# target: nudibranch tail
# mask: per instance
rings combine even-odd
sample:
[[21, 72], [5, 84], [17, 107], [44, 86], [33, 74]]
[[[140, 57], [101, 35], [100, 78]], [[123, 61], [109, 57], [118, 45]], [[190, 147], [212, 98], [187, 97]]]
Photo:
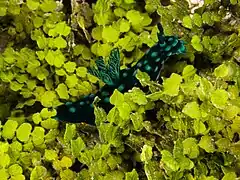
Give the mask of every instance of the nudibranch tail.
[[72, 123], [79, 123], [83, 122], [88, 124], [95, 125], [94, 118], [95, 120], [94, 114], [94, 110], [93, 103], [94, 99], [96, 96], [95, 94], [92, 94], [85, 96], [80, 100], [76, 102], [68, 102], [61, 106], [57, 107], [57, 116], [54, 118], [57, 120], [64, 121]]

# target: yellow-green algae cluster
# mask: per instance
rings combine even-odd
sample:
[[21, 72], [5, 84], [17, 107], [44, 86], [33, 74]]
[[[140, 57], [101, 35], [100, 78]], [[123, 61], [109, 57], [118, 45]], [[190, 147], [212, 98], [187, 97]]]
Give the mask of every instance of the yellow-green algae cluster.
[[[126, 0], [71, 1], [39, 0], [1, 0], [0, 5], [0, 101], [0, 179], [24, 180], [73, 179], [147, 179], [151, 180], [168, 179], [188, 179], [207, 180], [220, 179], [227, 180], [240, 178], [240, 115], [240, 102], [239, 95], [240, 71], [239, 67], [240, 53], [240, 2], [236, 0], [219, 1], [215, 0], [205, 0], [202, 6], [195, 8], [185, 0], [148, 0], [142, 1]], [[59, 122], [52, 119], [56, 114], [55, 107], [67, 101], [74, 101], [86, 94], [98, 91], [98, 84], [103, 85], [98, 79], [87, 73], [87, 67], [93, 65], [97, 56], [107, 57], [113, 48], [118, 47], [121, 52], [121, 69], [140, 60], [146, 49], [154, 45], [157, 40], [157, 29], [155, 25], [159, 18], [167, 35], [179, 35], [187, 44], [187, 54], [166, 65], [162, 83], [152, 82], [147, 74], [140, 72], [136, 75], [148, 92], [136, 87], [124, 94], [115, 91], [110, 100], [114, 107], [107, 115], [101, 108], [95, 108], [97, 127]], [[153, 115], [147, 115], [145, 110], [152, 110]]]

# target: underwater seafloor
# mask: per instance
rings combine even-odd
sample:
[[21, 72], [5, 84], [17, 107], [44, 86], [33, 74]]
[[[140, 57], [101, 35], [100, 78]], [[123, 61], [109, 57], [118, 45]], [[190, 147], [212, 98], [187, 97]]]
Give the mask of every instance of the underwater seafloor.
[[[240, 0], [87, 0], [0, 0], [0, 170], [0, 180], [91, 180], [166, 180], [235, 180], [240, 179], [240, 28]], [[95, 66], [96, 59], [102, 56], [106, 64], [113, 48], [118, 48], [120, 53], [120, 70], [130, 69], [158, 42], [162, 43], [167, 36], [176, 36], [185, 43], [186, 52], [170, 57], [157, 66], [161, 67], [159, 79], [150, 79], [152, 74], [140, 71], [134, 75], [141, 84], [122, 94], [117, 88], [109, 99], [112, 109], [108, 112], [96, 102], [94, 106], [94, 114], [76, 109], [70, 110], [86, 120], [85, 124], [77, 120], [73, 123], [55, 118], [60, 112], [59, 107], [80, 101], [83, 96], [97, 93], [106, 81], [89, 73], [88, 69]], [[158, 38], [159, 29], [157, 25], [162, 24], [164, 36]], [[88, 123], [88, 118], [94, 115], [94, 124]], [[166, 46], [163, 51], [159, 49], [158, 55], [170, 49]], [[151, 63], [151, 59], [146, 58], [146, 63]]]

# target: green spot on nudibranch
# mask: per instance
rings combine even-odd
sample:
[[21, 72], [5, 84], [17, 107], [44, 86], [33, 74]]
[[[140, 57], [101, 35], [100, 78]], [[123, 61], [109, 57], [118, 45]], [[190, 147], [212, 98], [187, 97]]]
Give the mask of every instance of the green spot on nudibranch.
[[142, 66], [142, 62], [140, 62], [137, 64], [137, 68], [138, 66], [139, 68]]
[[82, 106], [85, 104], [82, 100], [79, 104]]
[[57, 117], [52, 117], [53, 119], [58, 120], [60, 119]]
[[186, 46], [182, 45], [178, 48], [177, 53], [179, 53], [180, 54], [185, 52], [185, 47]]
[[72, 102], [66, 102], [66, 106], [72, 105]]
[[154, 72], [157, 72], [159, 68], [158, 67], [157, 65], [154, 70]]
[[74, 107], [70, 107], [69, 110], [69, 112], [74, 113], [76, 112], [76, 108]]
[[145, 68], [146, 71], [150, 71], [152, 69], [150, 65], [146, 65]]
[[121, 93], [122, 90], [124, 90], [125, 86], [126, 85], [122, 84], [118, 87], [118, 89]]
[[148, 63], [148, 60], [144, 60], [143, 65], [144, 63], [144, 65]]
[[137, 70], [136, 69], [133, 73], [133, 77], [134, 76], [137, 74]]
[[151, 57], [157, 57], [158, 53], [159, 52], [152, 52], [151, 55]]
[[107, 103], [111, 102], [110, 101], [110, 99], [111, 98], [108, 97], [104, 98], [104, 102]]
[[147, 54], [150, 52], [150, 49], [149, 49], [144, 53]]
[[163, 47], [167, 44], [165, 42], [161, 44], [158, 45], [161, 47]]
[[175, 47], [178, 43], [178, 39], [175, 39], [172, 44], [172, 47]]
[[183, 52], [185, 51], [185, 46], [183, 44], [180, 49], [182, 53]]
[[172, 52], [168, 52], [167, 55], [168, 57], [172, 55]]
[[171, 46], [168, 46], [163, 50], [168, 51], [171, 49]]
[[126, 72], [124, 72], [123, 75], [123, 77], [127, 77], [128, 73]]
[[91, 94], [90, 93], [89, 98], [94, 98], [95, 96], [95, 94]]
[[159, 62], [161, 60], [160, 56], [159, 58], [155, 59], [155, 62]]
[[109, 94], [110, 93], [106, 91], [102, 91], [101, 94], [103, 96], [108, 96]]

